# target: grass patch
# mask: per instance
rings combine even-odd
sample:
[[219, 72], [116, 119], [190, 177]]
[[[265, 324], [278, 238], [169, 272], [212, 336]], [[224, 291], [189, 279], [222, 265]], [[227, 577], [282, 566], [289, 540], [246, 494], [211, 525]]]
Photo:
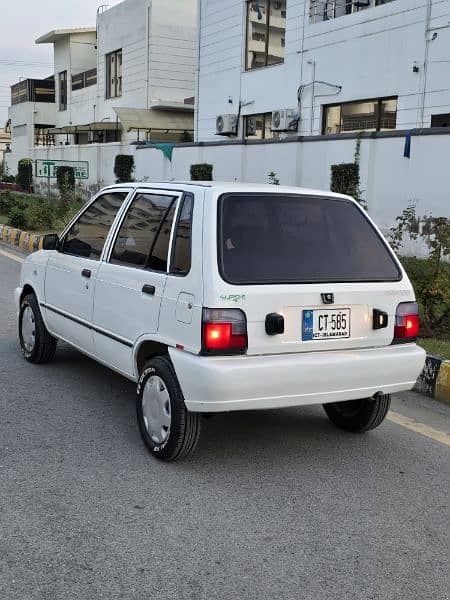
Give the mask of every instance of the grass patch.
[[425, 349], [428, 353], [441, 358], [448, 360], [450, 360], [450, 340], [442, 340], [435, 338], [424, 338], [418, 340], [418, 345]]

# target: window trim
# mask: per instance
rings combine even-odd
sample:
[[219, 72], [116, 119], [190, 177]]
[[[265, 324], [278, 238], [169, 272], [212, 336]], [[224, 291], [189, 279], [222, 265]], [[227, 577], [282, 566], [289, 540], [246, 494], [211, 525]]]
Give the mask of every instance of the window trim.
[[[66, 226], [60, 235], [58, 245], [56, 251], [60, 254], [84, 260], [89, 260], [96, 263], [100, 263], [104, 261], [105, 252], [109, 249], [109, 245], [111, 236], [115, 230], [116, 222], [124, 209], [124, 206], [128, 204], [131, 189], [127, 188], [112, 188], [102, 190], [92, 197], [92, 198], [72, 219]], [[62, 249], [65, 239], [69, 232], [76, 223], [91, 207], [101, 196], [118, 193], [125, 194], [121, 207], [118, 210], [106, 236], [102, 251], [98, 260], [90, 258], [83, 257], [76, 255], [63, 252]]]
[[[343, 134], [368, 131], [366, 130], [340, 131], [337, 133], [326, 133], [326, 125], [327, 109], [336, 107], [340, 107], [351, 104], [355, 104], [369, 102], [377, 102], [378, 106], [377, 127], [375, 132], [380, 132], [381, 116], [381, 105], [383, 101], [395, 100], [397, 101], [396, 114], [396, 118], [398, 113], [398, 96], [394, 95], [394, 96], [379, 97], [362, 99], [352, 100], [348, 101], [322, 105], [322, 124], [321, 135], [339, 135]], [[397, 129], [397, 128], [387, 130], [385, 131], [393, 131]]]
[[[267, 11], [265, 24], [266, 30], [265, 51], [264, 49], [265, 61], [265, 65], [254, 67], [249, 66], [248, 55], [249, 57], [249, 42], [250, 20], [249, 16], [251, 6], [254, 0], [246, 0], [245, 5], [245, 17], [246, 21], [245, 30], [245, 47], [244, 70], [246, 72], [256, 71], [260, 69], [279, 66], [285, 64], [286, 52], [284, 52], [283, 59], [279, 62], [268, 64], [270, 41], [270, 23], [272, 2], [277, 0], [266, 0], [267, 4]], [[284, 40], [286, 40], [287, 24], [287, 15], [286, 17], [286, 23]], [[286, 14], [287, 12], [287, 0], [286, 2]], [[285, 49], [286, 47], [281, 46]]]
[[[232, 286], [239, 287], [243, 287], [285, 285], [320, 285], [325, 284], [332, 285], [342, 283], [372, 283], [399, 282], [403, 280], [403, 272], [399, 261], [394, 252], [368, 215], [356, 202], [344, 197], [321, 195], [282, 193], [273, 192], [275, 193], [241, 192], [229, 192], [221, 194], [218, 198], [217, 203], [217, 212], [216, 221], [217, 225], [216, 240], [217, 255], [216, 260], [219, 275], [224, 282]], [[228, 198], [243, 195], [257, 197], [271, 197], [276, 196], [296, 198], [304, 198], [327, 199], [350, 204], [358, 210], [366, 220], [383, 246], [387, 251], [398, 273], [397, 279], [386, 279], [386, 278], [370, 280], [350, 280], [346, 279], [331, 281], [291, 281], [283, 282], [279, 281], [273, 282], [269, 281], [261, 282], [234, 282], [228, 279], [225, 275], [223, 256], [222, 231], [223, 223], [223, 209], [225, 200]]]
[[[107, 263], [119, 268], [127, 268], [139, 271], [147, 271], [151, 273], [170, 274], [170, 268], [171, 250], [173, 241], [174, 229], [175, 225], [178, 220], [180, 205], [180, 200], [183, 196], [183, 192], [176, 190], [160, 190], [156, 188], [135, 188], [129, 196], [125, 203], [125, 208], [117, 217], [115, 227], [111, 229], [111, 233], [109, 245], [107, 251], [103, 257], [103, 262]], [[167, 268], [166, 272], [154, 270], [147, 267], [142, 268], [132, 265], [123, 265], [115, 264], [111, 262], [112, 255], [117, 239], [127, 215], [135, 199], [139, 194], [148, 195], [168, 196], [173, 198], [176, 203], [175, 211], [169, 241]]]
[[[168, 275], [170, 275], [179, 278], [183, 278], [188, 276], [192, 269], [192, 253], [193, 229], [195, 202], [195, 195], [191, 192], [184, 192], [179, 200], [179, 204], [177, 208], [176, 219], [174, 219], [174, 226], [170, 243], [170, 253], [168, 265]], [[185, 201], [190, 197], [192, 201], [192, 213], [190, 239], [191, 243], [190, 248], [190, 253], [189, 270], [185, 273], [180, 273], [172, 272], [172, 268], [175, 250], [176, 235]]]

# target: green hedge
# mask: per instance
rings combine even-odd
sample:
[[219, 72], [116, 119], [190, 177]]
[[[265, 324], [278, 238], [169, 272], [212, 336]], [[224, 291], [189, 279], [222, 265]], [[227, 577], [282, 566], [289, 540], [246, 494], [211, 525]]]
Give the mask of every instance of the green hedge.
[[337, 193], [349, 195], [358, 199], [360, 183], [360, 171], [359, 164], [355, 163], [344, 163], [331, 166], [331, 191]]
[[33, 161], [30, 159], [21, 159], [18, 164], [18, 171], [17, 182], [21, 187], [24, 191], [31, 192], [33, 183]]
[[213, 165], [204, 163], [202, 164], [195, 164], [191, 165], [190, 172], [192, 182], [193, 181], [213, 181]]
[[114, 169], [114, 173], [116, 177], [116, 183], [127, 183], [132, 181], [132, 175], [135, 168], [134, 159], [133, 155], [128, 155], [122, 154], [116, 156], [115, 160]]

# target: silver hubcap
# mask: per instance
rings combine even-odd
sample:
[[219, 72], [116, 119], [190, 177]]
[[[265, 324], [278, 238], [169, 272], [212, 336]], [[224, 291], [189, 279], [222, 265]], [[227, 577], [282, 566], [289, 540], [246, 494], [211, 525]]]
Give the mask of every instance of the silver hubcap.
[[171, 422], [171, 415], [170, 396], [164, 383], [160, 377], [156, 376], [152, 376], [147, 381], [143, 393], [142, 401], [143, 417], [146, 428], [152, 440], [158, 444], [165, 442], [169, 435]]
[[32, 352], [35, 346], [36, 334], [35, 318], [31, 307], [27, 306], [24, 310], [22, 316], [22, 322], [21, 326], [22, 330], [22, 335], [23, 343], [27, 352]]

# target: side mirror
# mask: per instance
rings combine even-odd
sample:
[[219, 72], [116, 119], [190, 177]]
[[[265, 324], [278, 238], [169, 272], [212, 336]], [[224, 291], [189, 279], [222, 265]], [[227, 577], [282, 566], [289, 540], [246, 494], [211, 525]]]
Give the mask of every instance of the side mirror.
[[56, 234], [49, 234], [44, 236], [43, 241], [43, 250], [56, 250], [58, 246], [59, 242], [59, 236]]

